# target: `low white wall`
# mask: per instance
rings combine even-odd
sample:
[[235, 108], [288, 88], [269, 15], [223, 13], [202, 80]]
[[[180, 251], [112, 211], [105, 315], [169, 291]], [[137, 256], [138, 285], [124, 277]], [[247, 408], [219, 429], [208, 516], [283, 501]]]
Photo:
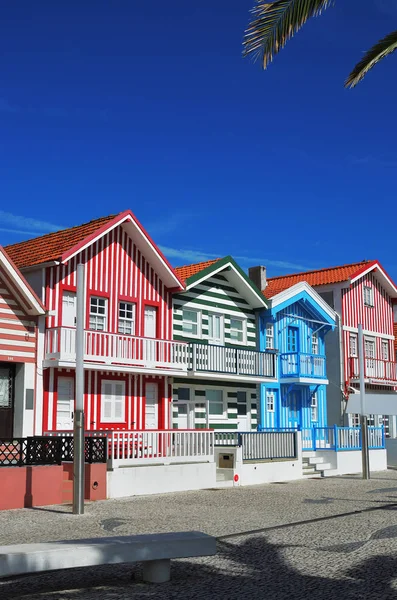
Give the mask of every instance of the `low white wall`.
[[387, 462], [388, 466], [393, 467], [397, 467], [397, 439], [386, 439], [387, 458]]
[[286, 461], [252, 462], [238, 463], [234, 472], [240, 478], [234, 485], [254, 485], [275, 482], [290, 481], [302, 478], [302, 463], [298, 460], [290, 461]]
[[35, 368], [34, 363], [18, 363], [16, 369], [14, 399], [14, 437], [25, 437], [34, 435], [34, 404], [29, 402], [27, 396], [28, 389], [34, 400]]
[[[333, 475], [340, 475], [362, 473], [362, 455], [361, 451], [316, 451], [316, 457], [323, 457], [325, 462], [330, 464], [332, 469], [336, 471], [331, 474]], [[379, 449], [379, 450], [369, 450], [370, 466], [370, 471], [374, 472], [387, 470], [387, 457], [386, 450]]]
[[118, 498], [139, 495], [145, 495], [212, 488], [216, 486], [216, 463], [194, 463], [190, 464], [157, 465], [133, 467], [122, 467], [107, 472], [107, 490], [108, 498]]

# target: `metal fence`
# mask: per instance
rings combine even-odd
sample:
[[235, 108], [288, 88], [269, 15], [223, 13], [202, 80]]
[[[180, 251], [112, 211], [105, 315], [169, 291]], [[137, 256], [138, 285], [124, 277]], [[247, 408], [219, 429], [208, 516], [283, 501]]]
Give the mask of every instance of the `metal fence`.
[[[357, 427], [340, 427], [336, 425], [332, 427], [315, 427], [302, 429], [302, 446], [303, 450], [323, 450], [344, 451], [361, 450], [362, 446], [361, 441], [361, 428]], [[368, 430], [369, 449], [385, 449], [385, 432], [383, 426], [375, 427], [369, 425]]]
[[215, 445], [218, 447], [242, 447], [242, 461], [276, 460], [289, 459], [296, 459], [298, 455], [297, 444], [297, 431], [292, 429], [285, 430], [270, 429], [258, 432], [215, 432]]
[[[35, 437], [20, 438], [0, 439], [0, 467], [9, 466], [27, 466], [50, 465], [59, 465], [63, 462], [73, 461], [73, 438], [64, 437], [33, 436]], [[106, 437], [91, 437], [85, 439], [85, 462], [90, 463], [103, 463], [107, 461], [106, 448]]]

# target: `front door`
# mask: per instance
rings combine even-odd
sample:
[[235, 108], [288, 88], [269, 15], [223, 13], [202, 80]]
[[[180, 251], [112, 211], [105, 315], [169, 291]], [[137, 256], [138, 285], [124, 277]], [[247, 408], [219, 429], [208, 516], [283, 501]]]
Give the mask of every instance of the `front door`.
[[243, 391], [237, 391], [237, 425], [238, 431], [243, 432], [249, 432], [251, 429], [250, 406], [248, 405], [247, 392]]
[[2, 366], [0, 368], [0, 438], [10, 438], [13, 436], [14, 398], [14, 367]]
[[224, 322], [223, 315], [213, 313], [209, 313], [208, 318], [208, 339], [210, 344], [223, 345], [224, 343]]
[[301, 391], [293, 391], [289, 393], [288, 400], [288, 409], [289, 413], [288, 423], [288, 427], [292, 428], [296, 428], [301, 425]]
[[367, 338], [365, 341], [365, 375], [368, 377], [376, 377], [375, 354], [375, 340]]
[[74, 380], [69, 377], [58, 377], [58, 384], [57, 408], [56, 417], [56, 430], [63, 431], [69, 431], [73, 429], [74, 403]]
[[157, 312], [156, 307], [146, 306], [144, 310], [144, 337], [146, 338], [144, 341], [144, 360], [150, 363], [154, 363], [156, 360], [156, 343], [155, 339], [146, 339], [149, 338], [156, 338], [157, 332]]
[[145, 390], [146, 399], [145, 420], [145, 429], [158, 429], [158, 385], [154, 383], [147, 383]]
[[76, 327], [76, 293], [69, 291], [64, 291], [62, 298], [62, 325], [66, 327]]

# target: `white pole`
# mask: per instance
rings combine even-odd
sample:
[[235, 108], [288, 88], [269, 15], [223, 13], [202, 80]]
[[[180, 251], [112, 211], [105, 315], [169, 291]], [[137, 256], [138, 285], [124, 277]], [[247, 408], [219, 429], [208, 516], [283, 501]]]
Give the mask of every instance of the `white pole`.
[[358, 324], [358, 345], [359, 367], [360, 393], [360, 420], [361, 432], [362, 454], [362, 463], [363, 479], [370, 479], [369, 457], [368, 442], [368, 432], [366, 411], [365, 402], [365, 366], [364, 368], [365, 361], [364, 338], [362, 324]]
[[84, 337], [85, 303], [85, 268], [83, 264], [77, 264], [77, 271], [76, 300], [77, 303], [76, 312], [76, 382], [74, 432], [74, 477], [73, 514], [84, 514], [84, 463], [85, 459], [84, 444]]

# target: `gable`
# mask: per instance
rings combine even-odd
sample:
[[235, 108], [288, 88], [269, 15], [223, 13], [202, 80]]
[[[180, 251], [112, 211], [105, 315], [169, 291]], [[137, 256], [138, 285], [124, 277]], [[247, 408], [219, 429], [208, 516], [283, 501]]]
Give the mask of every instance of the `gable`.
[[315, 290], [305, 282], [301, 282], [278, 294], [272, 298], [271, 303], [270, 314], [274, 317], [281, 313], [289, 313], [292, 306], [298, 304], [306, 311], [308, 316], [334, 327], [336, 322], [336, 313]]
[[200, 311], [202, 318], [202, 326], [203, 340], [208, 336], [208, 314], [215, 313], [224, 315], [225, 337], [225, 343], [228, 343], [230, 327], [230, 319], [234, 317], [237, 318], [245, 319], [247, 323], [247, 345], [256, 346], [256, 318], [255, 311], [241, 295], [237, 289], [231, 285], [227, 278], [222, 274], [216, 274], [195, 285], [195, 286], [181, 294], [177, 294], [173, 296], [173, 314], [175, 339], [185, 339], [182, 330], [182, 312], [184, 307]]

